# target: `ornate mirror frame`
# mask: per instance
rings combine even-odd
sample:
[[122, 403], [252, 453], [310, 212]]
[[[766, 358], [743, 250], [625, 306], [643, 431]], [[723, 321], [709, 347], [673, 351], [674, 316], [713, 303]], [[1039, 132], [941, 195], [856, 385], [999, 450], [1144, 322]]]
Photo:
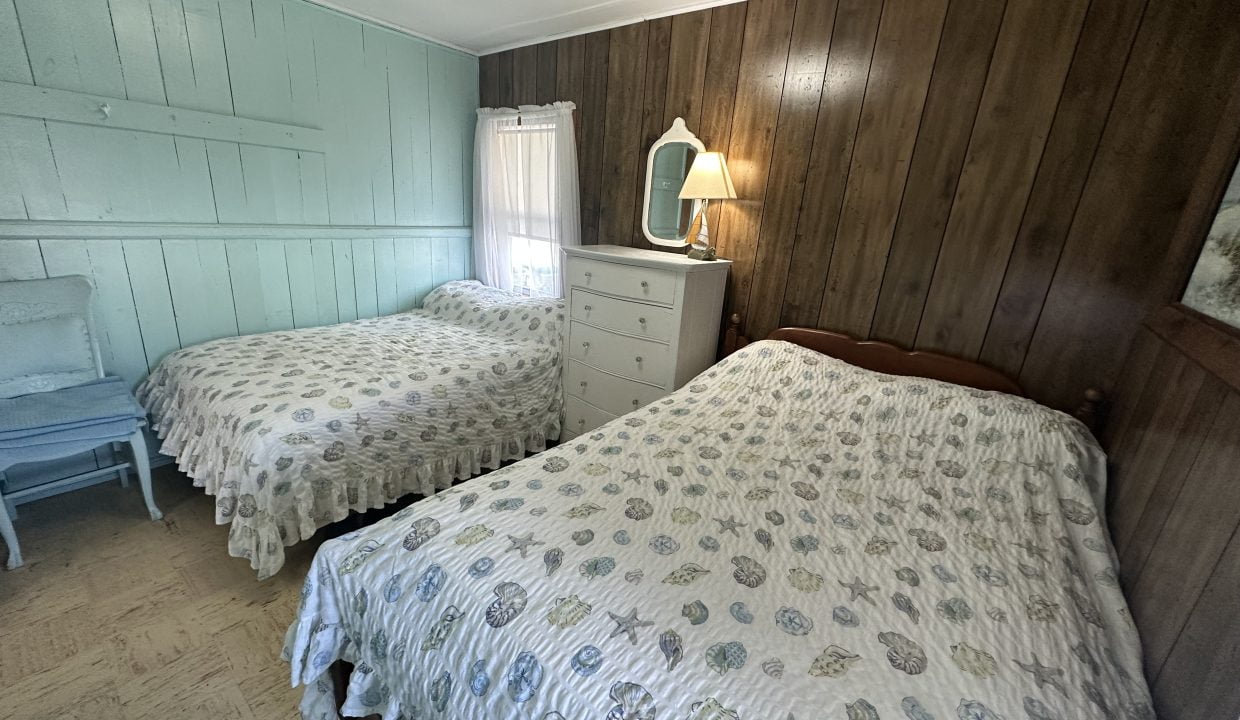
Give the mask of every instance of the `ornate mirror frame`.
[[[643, 197], [642, 230], [647, 240], [653, 244], [667, 247], [682, 248], [693, 242], [687, 237], [683, 240], [669, 240], [655, 236], [649, 229], [649, 214], [654, 164], [657, 151], [663, 146], [674, 143], [686, 143], [693, 147], [698, 153], [705, 152], [705, 145], [687, 127], [683, 119], [677, 116], [670, 127], [658, 140], [653, 143], [649, 151], [647, 161], [645, 189]], [[701, 200], [693, 200], [691, 217], [696, 217], [701, 203]]]

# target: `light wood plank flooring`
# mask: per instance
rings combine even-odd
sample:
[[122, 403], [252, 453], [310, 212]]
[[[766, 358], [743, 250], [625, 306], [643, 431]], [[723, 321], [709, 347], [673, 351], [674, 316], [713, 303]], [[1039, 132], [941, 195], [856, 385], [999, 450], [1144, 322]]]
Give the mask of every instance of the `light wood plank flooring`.
[[164, 522], [150, 523], [134, 481], [128, 489], [110, 483], [21, 506], [17, 527], [27, 566], [0, 575], [0, 718], [127, 720], [196, 718], [260, 720], [295, 717], [300, 691], [290, 688], [288, 665], [279, 659], [283, 635], [296, 610], [299, 588], [321, 536], [290, 548], [287, 563], [277, 576], [260, 584], [246, 562], [226, 554], [227, 527], [213, 525], [213, 501], [169, 465], [154, 471], [156, 499], [165, 514]]

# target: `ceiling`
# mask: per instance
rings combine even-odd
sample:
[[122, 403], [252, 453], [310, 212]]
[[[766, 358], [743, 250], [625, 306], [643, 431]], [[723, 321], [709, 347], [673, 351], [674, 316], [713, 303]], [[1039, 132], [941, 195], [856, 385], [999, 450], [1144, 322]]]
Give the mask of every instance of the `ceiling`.
[[371, 0], [309, 0], [317, 4], [474, 54], [481, 55], [561, 37], [738, 1], [734, 0]]

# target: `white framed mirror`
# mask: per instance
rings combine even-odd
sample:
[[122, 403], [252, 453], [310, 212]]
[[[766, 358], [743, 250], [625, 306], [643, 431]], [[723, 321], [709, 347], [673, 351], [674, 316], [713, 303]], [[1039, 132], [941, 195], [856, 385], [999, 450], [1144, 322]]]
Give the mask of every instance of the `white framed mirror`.
[[670, 128], [652, 145], [648, 156], [643, 210], [642, 229], [647, 239], [653, 244], [671, 247], [683, 247], [689, 244], [688, 233], [702, 201], [698, 200], [682, 200], [679, 196], [682, 187], [697, 154], [705, 151], [704, 145], [686, 126], [682, 118], [677, 117]]

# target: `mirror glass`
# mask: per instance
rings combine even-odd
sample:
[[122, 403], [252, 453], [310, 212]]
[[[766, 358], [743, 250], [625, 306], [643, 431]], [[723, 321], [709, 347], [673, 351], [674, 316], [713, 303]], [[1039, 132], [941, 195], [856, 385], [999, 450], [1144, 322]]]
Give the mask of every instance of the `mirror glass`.
[[697, 152], [694, 146], [687, 142], [670, 142], [657, 147], [650, 162], [649, 188], [647, 198], [647, 233], [657, 238], [672, 241], [684, 241], [688, 234], [695, 204], [694, 200], [681, 200], [678, 196]]

